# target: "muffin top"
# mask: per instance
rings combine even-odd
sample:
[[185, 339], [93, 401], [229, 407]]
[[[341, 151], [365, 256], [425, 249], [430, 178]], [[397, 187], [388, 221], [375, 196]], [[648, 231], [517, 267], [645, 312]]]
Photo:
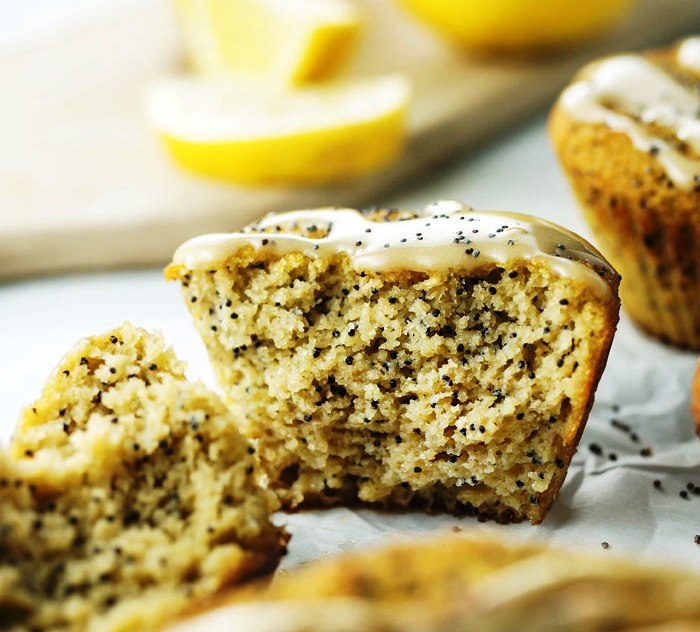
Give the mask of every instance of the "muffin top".
[[561, 95], [559, 106], [569, 117], [578, 122], [606, 126], [611, 130], [626, 135], [637, 150], [647, 153], [664, 171], [669, 180], [681, 191], [700, 191], [700, 36], [689, 38], [666, 50], [645, 55], [624, 54], [598, 60], [585, 67], [574, 82]]
[[616, 272], [599, 252], [582, 238], [554, 224], [530, 216], [500, 212], [476, 212], [459, 202], [444, 201], [431, 204], [420, 212], [383, 209], [362, 211], [330, 208], [271, 214], [239, 233], [202, 235], [179, 247], [165, 276], [177, 277], [176, 269], [207, 270], [222, 264], [245, 245], [276, 256], [297, 251], [311, 256], [344, 253], [352, 259], [356, 269], [380, 272], [406, 270], [425, 272], [474, 271], [491, 264], [502, 264], [517, 260], [533, 260], [544, 264], [559, 275], [584, 281], [601, 294], [609, 293], [617, 278]]

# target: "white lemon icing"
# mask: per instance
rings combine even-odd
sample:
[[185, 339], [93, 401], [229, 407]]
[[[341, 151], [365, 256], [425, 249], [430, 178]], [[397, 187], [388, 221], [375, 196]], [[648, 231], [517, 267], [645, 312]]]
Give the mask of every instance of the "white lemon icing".
[[600, 123], [627, 135], [637, 148], [655, 155], [671, 180], [681, 189], [689, 191], [700, 183], [700, 160], [685, 155], [673, 145], [654, 134], [644, 125], [653, 124], [666, 128], [695, 153], [700, 153], [700, 93], [680, 83], [667, 73], [643, 57], [635, 55], [624, 55], [606, 59], [591, 65], [583, 74], [583, 78], [565, 90], [561, 98], [561, 104], [569, 114], [578, 120], [593, 123]]
[[328, 629], [344, 632], [366, 629], [370, 625], [373, 615], [371, 606], [359, 599], [336, 597], [317, 600], [293, 601], [295, 600], [241, 603], [216, 608], [168, 628], [168, 632], [192, 632], [196, 630], [212, 632], [297, 632], [301, 630]]
[[700, 36], [696, 36], [688, 38], [681, 43], [678, 48], [677, 57], [678, 63], [683, 67], [694, 72], [700, 73]]
[[[465, 271], [474, 270], [487, 264], [505, 264], [510, 261], [527, 260], [543, 262], [557, 275], [583, 280], [600, 293], [610, 293], [610, 285], [601, 275], [615, 273], [603, 256], [582, 238], [551, 223], [529, 216], [497, 212], [476, 212], [457, 202], [441, 202], [427, 206], [417, 218], [397, 221], [372, 221], [356, 210], [332, 208], [296, 211], [269, 215], [253, 227], [253, 232], [203, 235], [184, 243], [175, 253], [172, 263], [194, 270], [206, 270], [215, 268], [242, 247], [248, 245], [280, 255], [292, 252], [302, 252], [311, 256], [344, 252], [351, 258], [355, 269], [376, 271], [405, 270], [432, 272], [454, 270]], [[293, 226], [308, 229], [329, 226], [328, 234], [320, 239], [284, 232]]]

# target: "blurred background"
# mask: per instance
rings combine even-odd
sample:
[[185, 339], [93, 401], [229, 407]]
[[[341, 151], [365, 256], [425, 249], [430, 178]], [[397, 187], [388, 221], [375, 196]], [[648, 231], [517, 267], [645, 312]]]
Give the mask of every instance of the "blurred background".
[[[4, 88], [0, 111], [0, 276], [7, 278], [66, 271], [164, 264], [179, 242], [202, 232], [235, 230], [265, 212], [308, 206], [378, 204], [394, 199], [408, 188], [428, 184], [451, 161], [474, 158], [477, 151], [538, 113], [543, 115], [559, 91], [585, 61], [602, 53], [664, 44], [700, 26], [700, 2], [691, 0], [363, 0], [0, 0], [0, 74]], [[433, 186], [431, 196], [456, 195], [486, 206], [545, 213], [555, 200], [537, 205], [507, 196], [516, 186], [515, 175], [498, 169], [487, 177], [499, 179], [498, 195], [475, 198], [480, 182], [472, 176], [458, 191]]]

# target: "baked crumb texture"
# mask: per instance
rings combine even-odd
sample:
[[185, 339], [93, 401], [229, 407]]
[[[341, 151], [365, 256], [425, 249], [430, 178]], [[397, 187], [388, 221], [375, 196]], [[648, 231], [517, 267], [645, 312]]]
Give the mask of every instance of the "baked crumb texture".
[[519, 545], [481, 537], [462, 537], [445, 533], [417, 541], [396, 543], [311, 564], [278, 578], [270, 585], [228, 596], [220, 606], [177, 628], [178, 632], [194, 628], [217, 632], [234, 629], [238, 632], [287, 632], [345, 630], [414, 632], [468, 630], [487, 630], [491, 632], [599, 630], [649, 630], [697, 630], [700, 625], [700, 577], [690, 573], [650, 567], [609, 558], [610, 554], [586, 555], [548, 548], [535, 544]]
[[[639, 149], [627, 133], [606, 124], [577, 120], [559, 101], [550, 116], [550, 132], [556, 152], [601, 250], [622, 275], [621, 294], [624, 308], [640, 327], [663, 341], [687, 349], [700, 350], [700, 174], [694, 187], [685, 190], [674, 183], [658, 156], [659, 148], [652, 144], [647, 152]], [[684, 159], [695, 161], [700, 171], [700, 156], [670, 129], [643, 121], [613, 103], [610, 108], [638, 124], [651, 138], [667, 144]], [[679, 65], [676, 59], [677, 47], [650, 53], [645, 56], [678, 84], [698, 94], [700, 77]], [[585, 78], [587, 71], [585, 67], [573, 83]]]
[[[339, 504], [354, 501], [399, 507], [412, 505], [468, 513], [505, 522], [522, 520], [541, 521], [557, 495], [587, 418], [617, 322], [618, 303], [615, 288], [603, 299], [578, 279], [559, 277], [540, 262], [513, 261], [503, 267], [488, 265], [464, 275], [457, 270], [443, 274], [356, 271], [345, 253], [313, 257], [298, 253], [277, 255], [247, 246], [213, 269], [204, 271], [170, 267], [167, 274], [181, 279], [184, 295], [228, 400], [241, 409], [242, 429], [254, 444], [269, 484], [286, 507]], [[375, 212], [373, 219], [399, 219], [396, 213]], [[324, 236], [322, 228], [311, 226], [313, 236]]]
[[275, 566], [284, 548], [285, 534], [270, 523], [269, 514], [277, 500], [257, 486], [253, 449], [241, 435], [220, 400], [200, 384], [185, 382], [182, 365], [159, 337], [127, 324], [106, 334], [82, 341], [65, 357], [33, 406], [26, 409], [11, 445], [12, 455], [0, 452], [0, 628], [14, 630], [84, 629], [97, 630], [152, 630], [190, 604], [242, 579]]

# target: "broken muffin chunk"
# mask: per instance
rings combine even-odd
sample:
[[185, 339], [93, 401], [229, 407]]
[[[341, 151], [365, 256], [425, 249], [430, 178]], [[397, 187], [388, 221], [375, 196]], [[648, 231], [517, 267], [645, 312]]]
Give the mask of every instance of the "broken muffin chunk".
[[182, 365], [160, 337], [126, 324], [110, 332], [80, 342], [60, 364], [36, 402], [25, 410], [8, 453], [0, 452], [0, 629], [154, 629], [190, 605], [243, 579], [275, 567], [284, 550], [286, 534], [270, 522], [270, 513], [277, 504], [273, 495], [259, 488], [252, 448], [242, 436], [222, 402], [202, 385], [185, 381]]

